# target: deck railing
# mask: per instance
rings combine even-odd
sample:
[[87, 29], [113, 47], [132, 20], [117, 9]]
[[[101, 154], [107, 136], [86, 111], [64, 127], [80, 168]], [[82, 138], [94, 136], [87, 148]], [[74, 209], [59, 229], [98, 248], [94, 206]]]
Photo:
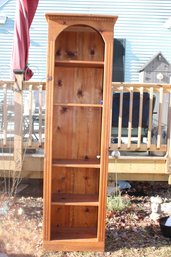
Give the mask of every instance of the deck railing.
[[170, 147], [170, 125], [171, 119], [170, 115], [171, 104], [170, 97], [171, 89], [171, 85], [167, 84], [143, 84], [121, 83], [112, 83], [113, 104], [112, 111], [113, 111], [112, 118], [112, 132], [111, 130], [112, 137], [111, 150], [128, 151], [139, 151], [160, 152], [165, 153], [169, 151]]
[[[111, 116], [111, 138], [110, 151], [125, 151], [129, 152], [136, 151], [147, 151], [150, 153], [162, 153], [163, 156], [167, 154], [171, 157], [170, 151], [171, 117], [171, 85], [165, 84], [148, 84], [116, 83], [112, 83], [112, 92], [111, 97], [113, 105]], [[0, 81], [0, 148], [2, 152], [8, 151], [14, 155], [14, 163], [15, 169], [21, 170], [21, 166], [15, 163], [21, 164], [23, 151], [30, 149], [38, 149], [43, 148], [44, 142], [45, 101], [46, 82], [24, 82], [21, 75], [16, 76], [16, 81]]]
[[[15, 85], [16, 81], [0, 81], [0, 148], [7, 148], [12, 150], [15, 146], [15, 137], [14, 139], [16, 125], [22, 128], [22, 142], [23, 148], [34, 149], [38, 148], [43, 147], [44, 141], [44, 131], [45, 109], [45, 82], [22, 82], [22, 89], [17, 89]], [[21, 117], [19, 111], [18, 113], [20, 107], [21, 111]], [[17, 111], [18, 115], [14, 112]]]

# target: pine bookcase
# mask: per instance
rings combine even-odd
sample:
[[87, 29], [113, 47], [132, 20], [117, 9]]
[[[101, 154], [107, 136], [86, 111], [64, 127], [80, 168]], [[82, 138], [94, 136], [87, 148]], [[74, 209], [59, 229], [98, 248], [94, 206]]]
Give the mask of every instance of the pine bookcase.
[[108, 151], [110, 124], [111, 100], [111, 89], [113, 45], [113, 36], [114, 24], [118, 18], [114, 16], [72, 14], [47, 13], [46, 18], [48, 22], [48, 44], [46, 114], [45, 150], [44, 173], [44, 247], [49, 250], [66, 251], [104, 251], [105, 233], [106, 197], [108, 165]]

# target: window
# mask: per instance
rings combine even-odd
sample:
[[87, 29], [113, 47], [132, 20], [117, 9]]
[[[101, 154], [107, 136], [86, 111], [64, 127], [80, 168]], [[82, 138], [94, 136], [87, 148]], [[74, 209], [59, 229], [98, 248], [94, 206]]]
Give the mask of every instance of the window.
[[125, 50], [126, 40], [124, 39], [116, 39], [115, 37], [114, 42], [114, 47], [113, 62], [112, 77], [112, 81], [115, 82], [124, 82], [124, 78], [125, 62]]

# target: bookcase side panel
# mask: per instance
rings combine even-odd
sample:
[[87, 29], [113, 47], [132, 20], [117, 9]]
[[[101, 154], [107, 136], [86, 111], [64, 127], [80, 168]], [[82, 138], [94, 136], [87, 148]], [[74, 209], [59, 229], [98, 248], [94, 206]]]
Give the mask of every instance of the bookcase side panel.
[[[46, 109], [45, 130], [45, 146], [44, 151], [45, 149], [44, 168], [44, 185], [43, 189], [44, 201], [44, 206], [47, 206], [43, 210], [44, 227], [43, 231], [45, 240], [50, 240], [50, 236], [51, 218], [50, 220], [51, 214], [51, 175], [52, 153], [52, 129], [53, 109], [53, 105], [51, 104], [53, 100], [53, 86], [54, 80], [53, 82], [54, 74], [54, 58], [55, 46], [54, 41], [49, 38], [48, 47], [48, 54], [52, 57], [48, 60], [47, 73], [46, 94]], [[49, 27], [49, 34], [51, 34], [52, 30], [50, 26]]]
[[109, 141], [110, 123], [111, 101], [111, 95], [112, 89], [111, 91], [112, 73], [112, 67], [113, 45], [113, 24], [112, 22], [108, 24], [108, 26], [109, 31], [105, 30], [102, 34], [105, 42], [105, 57], [104, 62], [105, 60], [104, 73], [104, 77], [103, 98], [104, 104], [102, 120], [101, 149], [101, 168], [102, 172], [101, 173], [99, 187], [100, 185], [99, 192], [99, 199], [100, 203], [98, 217], [98, 237], [100, 241], [104, 241], [105, 239], [105, 235], [106, 213], [106, 202], [107, 188], [108, 166], [108, 161]]

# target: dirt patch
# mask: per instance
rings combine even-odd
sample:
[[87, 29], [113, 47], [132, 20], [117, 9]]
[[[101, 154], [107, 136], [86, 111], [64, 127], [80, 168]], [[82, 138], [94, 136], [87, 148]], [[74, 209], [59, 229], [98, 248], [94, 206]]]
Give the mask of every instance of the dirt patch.
[[158, 222], [152, 221], [149, 217], [151, 211], [150, 206], [150, 196], [160, 195], [164, 199], [171, 199], [171, 190], [169, 185], [165, 182], [159, 183], [131, 183], [131, 189], [127, 192], [123, 192], [122, 197], [130, 198], [129, 199], [131, 203], [127, 208], [122, 211], [108, 211], [106, 219], [106, 234], [105, 253], [79, 252], [46, 252], [42, 246], [42, 217], [43, 209], [42, 188], [43, 188], [41, 180], [23, 180], [21, 184], [28, 185], [24, 189], [17, 194], [16, 197], [5, 198], [1, 195], [0, 210], [4, 209], [3, 202], [8, 201], [8, 207], [5, 212], [0, 214], [0, 252], [6, 254], [11, 257], [63, 257], [68, 256], [72, 257], [76, 256], [112, 256], [119, 257], [123, 256], [127, 257], [131, 256], [164, 257], [171, 257], [171, 240], [165, 237], [161, 234]]

